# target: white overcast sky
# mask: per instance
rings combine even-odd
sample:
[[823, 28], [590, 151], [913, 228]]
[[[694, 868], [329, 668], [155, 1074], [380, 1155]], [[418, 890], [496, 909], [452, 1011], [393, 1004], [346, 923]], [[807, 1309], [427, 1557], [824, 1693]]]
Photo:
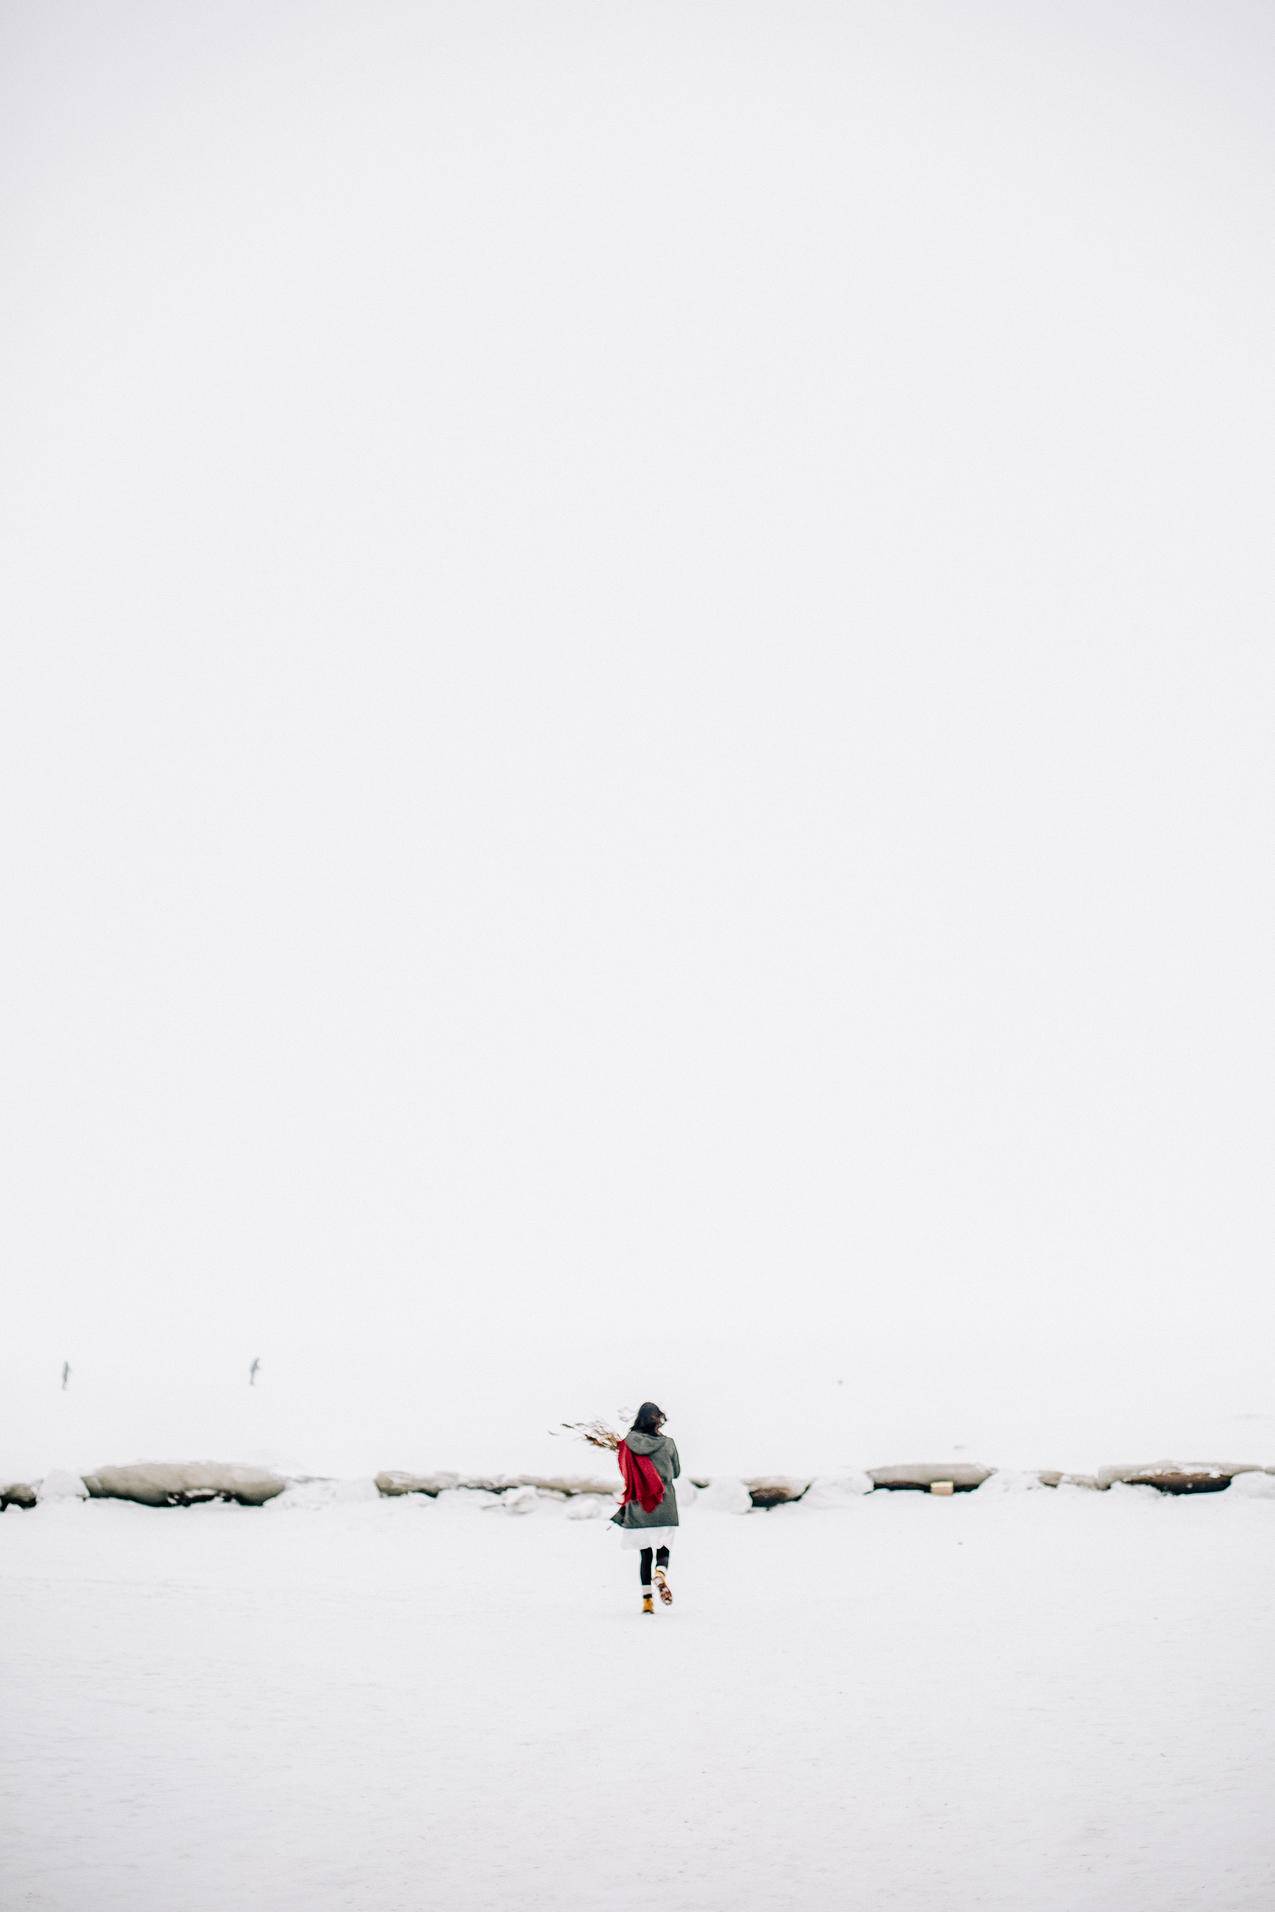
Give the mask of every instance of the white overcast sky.
[[1265, 3], [627, 4], [6, 3], [0, 8], [3, 1017], [3, 1375], [53, 1390], [63, 1358], [141, 1401], [157, 1366], [179, 1387], [263, 1357], [263, 1384], [360, 1377], [342, 1410], [444, 1427], [519, 1429], [655, 1393], [705, 1442], [836, 1398], [904, 1426], [939, 1403], [1098, 1416], [1133, 1394], [1272, 1407], [1275, 911], [1272, 584], [1275, 14]]

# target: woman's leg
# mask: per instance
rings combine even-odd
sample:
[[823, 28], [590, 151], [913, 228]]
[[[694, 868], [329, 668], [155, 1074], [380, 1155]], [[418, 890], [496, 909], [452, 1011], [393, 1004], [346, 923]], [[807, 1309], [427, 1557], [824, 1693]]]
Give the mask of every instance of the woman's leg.
[[672, 1591], [668, 1584], [666, 1571], [670, 1558], [668, 1546], [658, 1548], [656, 1555], [655, 1583], [663, 1604], [671, 1606], [673, 1598]]
[[639, 1559], [641, 1584], [644, 1590], [649, 1591], [652, 1583], [652, 1570], [653, 1550], [648, 1547], [640, 1550]]

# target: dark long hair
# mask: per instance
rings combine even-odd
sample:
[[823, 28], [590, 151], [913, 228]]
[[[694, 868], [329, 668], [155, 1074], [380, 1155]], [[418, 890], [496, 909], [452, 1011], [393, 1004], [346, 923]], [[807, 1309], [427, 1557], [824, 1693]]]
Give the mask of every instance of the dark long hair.
[[660, 1425], [666, 1418], [661, 1408], [651, 1401], [646, 1401], [641, 1405], [635, 1417], [632, 1430], [651, 1436], [657, 1435], [660, 1430]]

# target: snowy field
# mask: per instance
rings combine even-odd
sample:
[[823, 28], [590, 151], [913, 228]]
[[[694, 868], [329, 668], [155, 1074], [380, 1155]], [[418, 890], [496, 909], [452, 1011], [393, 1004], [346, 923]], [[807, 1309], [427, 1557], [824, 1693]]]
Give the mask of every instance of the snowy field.
[[807, 1907], [909, 1912], [1264, 1912], [1275, 1903], [1275, 1619], [1275, 1501], [1235, 1490], [1192, 1498], [1069, 1490], [930, 1497], [879, 1493], [842, 1508], [731, 1516], [691, 1507], [674, 1560], [675, 1607], [640, 1617], [634, 1564], [602, 1520], [573, 1518], [552, 1502], [523, 1517], [459, 1499], [310, 1501], [294, 1490], [261, 1511], [217, 1505], [162, 1513], [119, 1503], [51, 1504], [0, 1519], [0, 1647], [5, 1700], [0, 1789], [5, 1912], [486, 1912], [490, 1908], [703, 1912]]

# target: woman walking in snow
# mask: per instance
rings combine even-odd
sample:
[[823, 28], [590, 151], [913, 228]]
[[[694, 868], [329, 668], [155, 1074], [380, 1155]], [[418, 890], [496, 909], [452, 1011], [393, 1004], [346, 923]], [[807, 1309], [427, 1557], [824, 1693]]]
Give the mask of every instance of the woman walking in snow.
[[639, 1551], [643, 1614], [653, 1614], [652, 1580], [654, 1563], [654, 1582], [663, 1605], [671, 1606], [673, 1597], [667, 1574], [671, 1545], [680, 1524], [674, 1483], [681, 1473], [677, 1445], [662, 1432], [666, 1418], [661, 1408], [648, 1400], [639, 1409], [631, 1429], [620, 1442], [617, 1452], [624, 1488], [622, 1504], [612, 1518], [621, 1530], [621, 1546]]

